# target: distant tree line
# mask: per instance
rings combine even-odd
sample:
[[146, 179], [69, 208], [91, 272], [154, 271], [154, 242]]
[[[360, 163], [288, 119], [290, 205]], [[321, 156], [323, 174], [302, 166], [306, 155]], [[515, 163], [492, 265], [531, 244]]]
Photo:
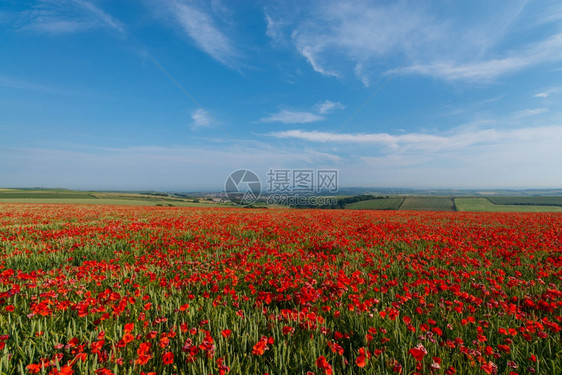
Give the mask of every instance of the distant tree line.
[[362, 201], [378, 199], [386, 199], [390, 196], [383, 196], [377, 195], [377, 196], [370, 194], [364, 194], [348, 197], [338, 197], [335, 203], [326, 204], [322, 204], [296, 205], [292, 207], [299, 208], [308, 208], [331, 209], [343, 209], [349, 204], [358, 202]]

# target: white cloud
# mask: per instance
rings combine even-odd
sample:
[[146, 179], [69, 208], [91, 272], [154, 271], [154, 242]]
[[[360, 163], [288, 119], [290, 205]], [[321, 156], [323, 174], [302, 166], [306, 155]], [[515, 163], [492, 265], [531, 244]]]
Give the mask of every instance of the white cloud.
[[267, 134], [277, 138], [292, 138], [321, 143], [322, 142], [347, 143], [364, 144], [379, 144], [394, 149], [401, 147], [415, 147], [419, 149], [431, 149], [447, 147], [453, 147], [461, 143], [471, 142], [466, 137], [463, 142], [462, 137], [458, 138], [450, 138], [427, 134], [413, 133], [398, 135], [391, 135], [387, 133], [333, 133], [316, 131], [288, 130], [289, 131], [274, 132]]
[[338, 109], [342, 109], [346, 108], [342, 104], [338, 102], [334, 102], [329, 100], [325, 100], [324, 102], [319, 103], [316, 105], [318, 113], [321, 114], [326, 114]]
[[265, 19], [267, 24], [266, 29], [266, 35], [270, 38], [276, 43], [285, 43], [285, 38], [282, 31], [282, 23], [274, 20], [272, 18], [266, 11], [265, 14]]
[[416, 152], [390, 153], [370, 160], [367, 156], [362, 159], [368, 166], [364, 170], [371, 170], [379, 176], [379, 183], [390, 183], [397, 187], [407, 185], [430, 187], [443, 186], [463, 188], [479, 188], [483, 187], [502, 188], [534, 188], [538, 187], [555, 188], [562, 186], [562, 166], [559, 162], [560, 156], [559, 145], [562, 140], [562, 126], [542, 126], [544, 127], [501, 130], [497, 130], [495, 138], [490, 140], [484, 139], [477, 143], [462, 147], [423, 153]]
[[[342, 1], [327, 6], [321, 2], [308, 4], [298, 10], [307, 15], [289, 23], [294, 19], [286, 9], [283, 19], [279, 14], [274, 35], [268, 27], [268, 36], [279, 39], [282, 32], [289, 35], [297, 51], [302, 55], [315, 71], [327, 76], [343, 77], [350, 71], [366, 86], [381, 73], [397, 71], [389, 67], [400, 65], [404, 61], [411, 61], [410, 65], [402, 69], [402, 73], [428, 75], [446, 80], [491, 81], [501, 76], [540, 64], [562, 60], [562, 36], [554, 34], [542, 39], [518, 38], [513, 36], [522, 29], [539, 28], [545, 22], [532, 22], [531, 18], [546, 17], [543, 7], [559, 13], [560, 7], [553, 2], [542, 6], [527, 0], [519, 0], [508, 3], [494, 3], [492, 7], [474, 3], [475, 13], [467, 15], [463, 7], [442, 7], [430, 3], [403, 0], [384, 4], [379, 3]], [[543, 32], [535, 35], [547, 35]]]
[[552, 89], [548, 89], [535, 94], [534, 97], [539, 98], [546, 98], [553, 94], [558, 92], [558, 89], [556, 88], [550, 88]]
[[527, 109], [515, 112], [513, 115], [514, 118], [521, 118], [534, 116], [548, 112], [550, 110], [547, 108], [534, 108], [530, 109]]
[[[3, 156], [0, 160], [0, 174], [13, 186], [56, 186], [87, 189], [124, 189], [131, 190], [148, 189], [189, 191], [222, 190], [227, 175], [242, 166], [256, 172], [265, 184], [267, 171], [271, 168], [291, 169], [310, 168], [339, 168], [340, 186], [401, 187], [518, 188], [560, 188], [562, 184], [562, 166], [559, 162], [562, 139], [562, 125], [531, 128], [475, 130], [461, 127], [452, 132], [437, 135], [412, 133], [401, 136], [386, 135], [375, 137], [376, 143], [365, 143], [371, 154], [355, 155], [360, 137], [352, 137], [347, 152], [345, 142], [338, 142], [339, 151], [320, 154], [311, 161], [310, 156], [314, 151], [314, 142], [304, 149], [290, 142], [267, 144], [254, 141], [244, 143], [252, 158], [248, 157], [233, 144], [217, 142], [206, 146], [153, 146], [110, 148], [77, 147], [79, 151], [42, 148], [2, 148]], [[396, 143], [398, 147], [379, 148], [374, 146]], [[64, 170], [56, 167], [65, 164]]]
[[[447, 187], [466, 188], [494, 187], [499, 188], [521, 188], [544, 187], [557, 188], [562, 186], [562, 166], [559, 162], [560, 158], [559, 146], [562, 142], [562, 125], [515, 128], [487, 128], [464, 126], [439, 134], [410, 133], [395, 135], [384, 133], [375, 133], [335, 134], [326, 147], [344, 156], [341, 182], [348, 185], [355, 181], [355, 186]], [[325, 132], [310, 132], [298, 130], [268, 134], [279, 139], [298, 139], [318, 145], [329, 140], [332, 134]]]
[[542, 7], [533, 15], [531, 24], [538, 26], [550, 23], [557, 23], [562, 21], [562, 4], [556, 0], [551, 1], [545, 1], [541, 2]]
[[212, 127], [213, 125], [211, 119], [207, 113], [202, 109], [199, 108], [193, 112], [191, 116], [193, 121], [190, 126], [194, 129], [205, 128]]
[[171, 11], [181, 27], [196, 44], [202, 50], [213, 58], [221, 63], [230, 67], [234, 66], [236, 62], [240, 58], [240, 54], [227, 34], [221, 30], [219, 26], [210, 13], [207, 13], [200, 9], [182, 2], [174, 2]]
[[313, 70], [317, 72], [327, 76], [338, 77], [337, 73], [331, 70], [326, 69], [317, 61], [316, 52], [315, 53], [316, 48], [309, 46], [302, 46], [298, 48], [300, 53], [304, 56], [311, 66]]
[[102, 28], [111, 29], [121, 34], [126, 32], [124, 26], [116, 19], [90, 1], [82, 0], [72, 0], [68, 2], [62, 2], [42, 1], [29, 10], [22, 13], [23, 23], [22, 29], [51, 34], [74, 33], [96, 28]]
[[40, 22], [35, 22], [31, 24], [25, 28], [32, 30], [42, 33], [54, 34], [71, 33], [82, 31], [92, 28], [91, 24], [78, 21], [64, 20], [44, 20]]
[[311, 112], [303, 112], [286, 110], [282, 110], [267, 117], [261, 118], [259, 121], [264, 123], [279, 122], [287, 124], [306, 123], [317, 122], [325, 119], [321, 116]]
[[109, 14], [93, 4], [92, 2], [84, 0], [72, 0], [77, 4], [88, 11], [104, 24], [109, 27], [121, 33], [125, 33], [125, 30], [121, 23]]
[[[479, 61], [475, 61], [467, 63], [459, 63], [452, 61], [442, 61], [425, 64], [414, 64], [399, 70], [402, 73], [414, 73], [432, 76], [449, 80], [483, 80], [487, 81], [492, 80], [502, 75], [512, 73], [534, 65], [547, 62], [558, 61], [562, 59], [562, 34], [556, 34], [550, 38], [539, 43], [533, 44], [516, 52], [512, 53], [512, 56]], [[398, 71], [398, 69], [393, 69], [386, 73], [393, 73]]]
[[336, 110], [340, 110], [346, 107], [341, 103], [328, 100], [324, 100], [324, 101], [317, 103], [314, 107], [313, 111], [304, 111], [282, 110], [268, 116], [260, 119], [259, 122], [267, 123], [278, 122], [289, 124], [306, 123], [316, 122], [324, 120], [324, 115], [328, 114]]
[[368, 73], [365, 69], [363, 65], [363, 63], [358, 63], [355, 65], [354, 72], [355, 76], [362, 82], [365, 87], [369, 87], [370, 83], [370, 78]]
[[548, 141], [562, 140], [562, 126], [546, 126], [533, 128], [504, 129], [500, 130], [492, 128], [484, 129], [465, 127], [460, 127], [443, 134], [408, 133], [397, 135], [393, 135], [386, 133], [334, 133], [314, 131], [292, 130], [268, 133], [269, 136], [284, 139], [292, 138], [311, 142], [322, 143], [326, 142], [344, 144], [351, 144], [378, 145], [383, 146], [386, 153], [422, 152], [431, 153], [464, 149], [480, 144], [500, 144], [504, 142], [541, 139], [547, 140], [546, 133], [554, 136]]
[[[428, 23], [424, 22], [424, 16], [416, 12], [415, 5], [409, 6], [404, 3], [394, 3], [388, 6], [375, 6], [371, 4], [352, 2], [340, 2], [325, 6], [320, 4], [310, 11], [310, 18], [296, 26], [291, 36], [296, 48], [307, 60], [316, 72], [326, 75], [338, 76], [336, 71], [339, 67], [336, 61], [343, 59], [362, 67], [357, 71], [365, 71], [372, 60], [388, 54], [393, 54], [397, 51], [402, 51], [417, 40], [427, 37], [429, 28]], [[339, 58], [333, 58], [334, 53]]]

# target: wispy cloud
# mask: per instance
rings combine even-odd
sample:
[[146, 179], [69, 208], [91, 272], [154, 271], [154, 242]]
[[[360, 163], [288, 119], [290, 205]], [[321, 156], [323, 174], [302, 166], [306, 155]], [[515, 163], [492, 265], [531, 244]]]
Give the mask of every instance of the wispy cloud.
[[44, 19], [40, 21], [35, 21], [23, 28], [25, 29], [32, 30], [40, 33], [55, 34], [73, 33], [83, 31], [92, 28], [92, 24], [80, 21], [64, 20], [58, 20], [54, 19]]
[[333, 134], [328, 132], [295, 130], [287, 130], [289, 131], [272, 132], [267, 135], [278, 138], [293, 138], [313, 142], [321, 143], [329, 140], [334, 143], [376, 144], [386, 146], [395, 149], [402, 146], [420, 145], [424, 148], [442, 147], [451, 143], [451, 139], [446, 137], [427, 134], [414, 133], [399, 135], [391, 135], [387, 133], [347, 133]]
[[558, 88], [551, 88], [546, 90], [545, 90], [535, 94], [534, 97], [539, 98], [546, 98], [553, 94], [558, 92]]
[[530, 108], [532, 109], [527, 109], [515, 112], [513, 115], [513, 117], [518, 119], [519, 118], [529, 117], [539, 115], [547, 112], [550, 110], [547, 108]]
[[[342, 1], [327, 7], [320, 3], [313, 3], [302, 7], [308, 16], [284, 24], [280, 15], [275, 23], [268, 23], [268, 35], [277, 41], [288, 33], [295, 48], [316, 72], [329, 76], [343, 77], [351, 71], [367, 87], [373, 78], [385, 73], [393, 72], [396, 66], [406, 59], [412, 62], [401, 73], [427, 75], [446, 80], [487, 81], [543, 63], [562, 61], [562, 38], [560, 34], [552, 34], [552, 30], [535, 34], [543, 37], [515, 38], [511, 32], [519, 27], [538, 28], [545, 24], [546, 12], [538, 8], [538, 3], [522, 0], [486, 7], [474, 4], [478, 11], [469, 16], [456, 7], [443, 9], [427, 3], [404, 0], [385, 4], [379, 3]], [[543, 5], [552, 10], [551, 14], [559, 14], [560, 7], [553, 3]], [[531, 18], [536, 18], [538, 13], [541, 22], [532, 22]]]
[[197, 8], [190, 3], [177, 1], [170, 3], [171, 11], [175, 19], [184, 32], [191, 38], [200, 49], [219, 62], [230, 67], [234, 67], [239, 62], [241, 55], [231, 39], [221, 28], [211, 12], [207, 12], [202, 9]]
[[100, 8], [94, 5], [91, 1], [81, 0], [72, 0], [72, 1], [91, 13], [93, 15], [103, 24], [121, 33], [126, 32], [122, 24], [108, 13], [104, 11]]
[[338, 77], [338, 75], [335, 71], [324, 68], [322, 64], [318, 60], [318, 48], [308, 45], [300, 46], [297, 47], [299, 51], [306, 59], [313, 69], [313, 70], [326, 76]]
[[[360, 133], [338, 134], [332, 140], [333, 148], [331, 152], [344, 158], [346, 179], [356, 181], [363, 186], [393, 186], [436, 187], [440, 186], [469, 188], [474, 187], [536, 187], [539, 180], [542, 187], [552, 187], [561, 186], [562, 167], [559, 162], [559, 146], [562, 142], [562, 125], [544, 125], [546, 126], [511, 128], [483, 128], [479, 126], [461, 126], [446, 132], [434, 134], [416, 133], [408, 133], [396, 135], [385, 133]], [[270, 133], [270, 136], [282, 139], [290, 138], [312, 143], [320, 143], [332, 136], [329, 132], [290, 131]]]
[[324, 120], [326, 115], [336, 110], [340, 110], [346, 108], [342, 103], [326, 100], [316, 104], [312, 111], [297, 111], [284, 109], [265, 117], [261, 118], [258, 122], [267, 123], [278, 122], [288, 124], [310, 123]]
[[192, 121], [191, 125], [192, 129], [207, 128], [208, 128], [213, 126], [213, 124], [207, 113], [203, 110], [201, 109], [197, 109], [192, 113], [191, 118], [192, 116]]
[[344, 109], [345, 107], [344, 105], [338, 102], [334, 102], [329, 100], [324, 100], [326, 101], [317, 104], [316, 106], [319, 114], [326, 114], [339, 109]]
[[[459, 63], [450, 61], [444, 62], [435, 62], [427, 64], [415, 64], [404, 68], [400, 71], [405, 74], [412, 73], [428, 75], [449, 80], [491, 80], [503, 75], [515, 72], [537, 64], [562, 60], [562, 34], [556, 34], [550, 38], [539, 43], [534, 43], [518, 51], [512, 53], [511, 56], [467, 63]], [[386, 73], [393, 73], [395, 70], [391, 70]]]
[[553, 187], [562, 186], [562, 167], [559, 162], [559, 145], [562, 140], [562, 125], [531, 128], [497, 129], [488, 135], [468, 132], [462, 134], [475, 136], [476, 141], [464, 146], [422, 151], [403, 148], [377, 156], [360, 155], [361, 160], [365, 163], [364, 170], [376, 171], [379, 184], [393, 184], [397, 186], [409, 185], [418, 186], [455, 186], [465, 188], [493, 187], [498, 188]]
[[282, 110], [278, 112], [266, 117], [260, 119], [259, 122], [267, 123], [278, 122], [287, 124], [308, 123], [322, 121], [324, 117], [314, 113], [310, 112], [303, 112], [286, 110]]
[[366, 145], [379, 145], [384, 147], [385, 152], [391, 154], [410, 152], [435, 153], [445, 151], [456, 151], [480, 144], [498, 144], [514, 140], [521, 141], [528, 139], [540, 139], [547, 140], [547, 134], [554, 134], [559, 141], [562, 136], [562, 126], [543, 126], [545, 127], [506, 129], [500, 129], [490, 128], [484, 129], [460, 127], [443, 134], [406, 133], [406, 134], [393, 135], [386, 133], [344, 133], [334, 135], [328, 132], [293, 130], [268, 133], [269, 136], [283, 139], [292, 138], [310, 142], [321, 143], [329, 139], [332, 143]]
[[265, 11], [265, 18], [267, 26], [266, 27], [266, 34], [273, 42], [282, 44], [286, 42], [282, 29], [283, 24], [279, 21], [274, 20], [268, 13], [269, 12]]
[[[315, 71], [323, 75], [339, 77], [346, 74], [345, 65], [352, 64], [354, 74], [367, 85], [376, 61], [383, 57], [400, 55], [424, 40], [431, 37], [434, 29], [424, 11], [414, 3], [398, 2], [386, 6], [372, 3], [343, 1], [325, 6], [321, 3], [314, 3], [306, 8], [307, 16], [291, 25], [287, 22], [290, 38], [296, 49], [306, 60]], [[270, 37], [280, 39], [279, 20], [274, 35], [268, 27]]]
[[0, 75], [0, 86], [5, 87], [24, 90], [28, 90], [40, 92], [53, 93], [58, 94], [63, 93], [63, 91], [47, 86], [39, 84], [18, 78], [2, 75]]
[[22, 30], [29, 30], [42, 33], [55, 34], [72, 33], [85, 31], [90, 29], [101, 28], [111, 29], [121, 34], [126, 32], [122, 23], [90, 1], [82, 0], [74, 0], [62, 2], [56, 2], [43, 0], [29, 10], [22, 13], [20, 22]]
[[[279, 142], [278, 146], [256, 142], [249, 143], [248, 148], [255, 160], [243, 166], [255, 171], [264, 178], [269, 168], [280, 166], [287, 168], [314, 168], [344, 166], [340, 179], [341, 186], [486, 187], [561, 187], [562, 168], [559, 162], [559, 146], [562, 142], [562, 125], [531, 128], [488, 129], [482, 130], [460, 128], [448, 133], [435, 135], [414, 133], [395, 135], [372, 133], [370, 139], [374, 143], [362, 143], [363, 134], [346, 134], [351, 152], [332, 152], [320, 155], [322, 160], [311, 165], [308, 156], [314, 149], [303, 148], [288, 142]], [[0, 159], [0, 170], [5, 171], [4, 178], [14, 186], [63, 186], [93, 189], [152, 189], [189, 191], [221, 190], [227, 176], [239, 167], [240, 152], [234, 145], [215, 143], [198, 147], [178, 146], [174, 147], [152, 146], [109, 148], [80, 147], [78, 151], [43, 148], [2, 148], [4, 157]], [[372, 152], [355, 154], [355, 150], [363, 144]], [[324, 139], [325, 133], [308, 138], [316, 142]], [[56, 170], [62, 162], [68, 167], [63, 170]], [[340, 140], [339, 148], [344, 150], [345, 142]]]

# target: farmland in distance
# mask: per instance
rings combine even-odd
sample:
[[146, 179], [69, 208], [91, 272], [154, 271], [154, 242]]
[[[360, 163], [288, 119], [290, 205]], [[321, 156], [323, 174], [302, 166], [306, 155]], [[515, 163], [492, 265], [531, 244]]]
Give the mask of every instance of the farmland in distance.
[[398, 210], [406, 198], [404, 197], [398, 197], [396, 198], [387, 198], [375, 199], [364, 201], [352, 203], [347, 205], [346, 208], [351, 209], [362, 209], [385, 210]]
[[454, 204], [451, 197], [407, 197], [401, 206], [399, 210], [430, 211], [454, 211]]
[[458, 211], [490, 212], [562, 212], [562, 207], [556, 206], [528, 205], [524, 205], [494, 204], [490, 199], [481, 197], [483, 198], [453, 198]]

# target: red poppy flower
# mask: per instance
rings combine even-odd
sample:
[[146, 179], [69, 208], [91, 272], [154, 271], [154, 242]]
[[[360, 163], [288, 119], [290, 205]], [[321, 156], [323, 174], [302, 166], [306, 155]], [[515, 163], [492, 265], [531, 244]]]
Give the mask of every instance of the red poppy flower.
[[327, 375], [332, 375], [333, 373], [332, 366], [329, 364], [324, 356], [319, 356], [316, 362], [316, 366], [321, 369], [324, 370], [324, 374]]
[[135, 360], [135, 364], [141, 365], [145, 365], [152, 357], [151, 355], [143, 354], [142, 354]]
[[485, 373], [490, 374], [492, 374], [496, 372], [497, 371], [497, 367], [494, 363], [490, 362], [484, 364], [480, 367]]
[[172, 352], [168, 352], [164, 354], [163, 353], [162, 359], [164, 364], [167, 365], [172, 364], [174, 361], [174, 355]]
[[268, 339], [266, 336], [262, 336], [258, 343], [255, 344], [253, 348], [252, 353], [255, 355], [263, 355], [265, 351], [269, 349], [268, 344], [273, 344], [273, 338], [271, 337]]
[[367, 357], [370, 357], [370, 354], [368, 350], [365, 350], [365, 348], [360, 348], [359, 351], [359, 355], [356, 360], [356, 364], [360, 367], [362, 368], [366, 366], [366, 363]]
[[231, 330], [227, 329], [226, 329], [222, 331], [221, 330], [221, 335], [226, 338], [228, 338], [231, 334], [232, 333]]
[[29, 364], [31, 365], [27, 365], [26, 367], [29, 373], [37, 373], [41, 371], [42, 366], [38, 364]]
[[124, 329], [124, 333], [129, 333], [133, 331], [134, 329], [134, 323], [127, 323], [126, 325], [125, 323]]
[[421, 344], [418, 345], [418, 346], [409, 350], [409, 352], [416, 360], [417, 361], [422, 361], [425, 355], [427, 355], [427, 351], [423, 345]]

